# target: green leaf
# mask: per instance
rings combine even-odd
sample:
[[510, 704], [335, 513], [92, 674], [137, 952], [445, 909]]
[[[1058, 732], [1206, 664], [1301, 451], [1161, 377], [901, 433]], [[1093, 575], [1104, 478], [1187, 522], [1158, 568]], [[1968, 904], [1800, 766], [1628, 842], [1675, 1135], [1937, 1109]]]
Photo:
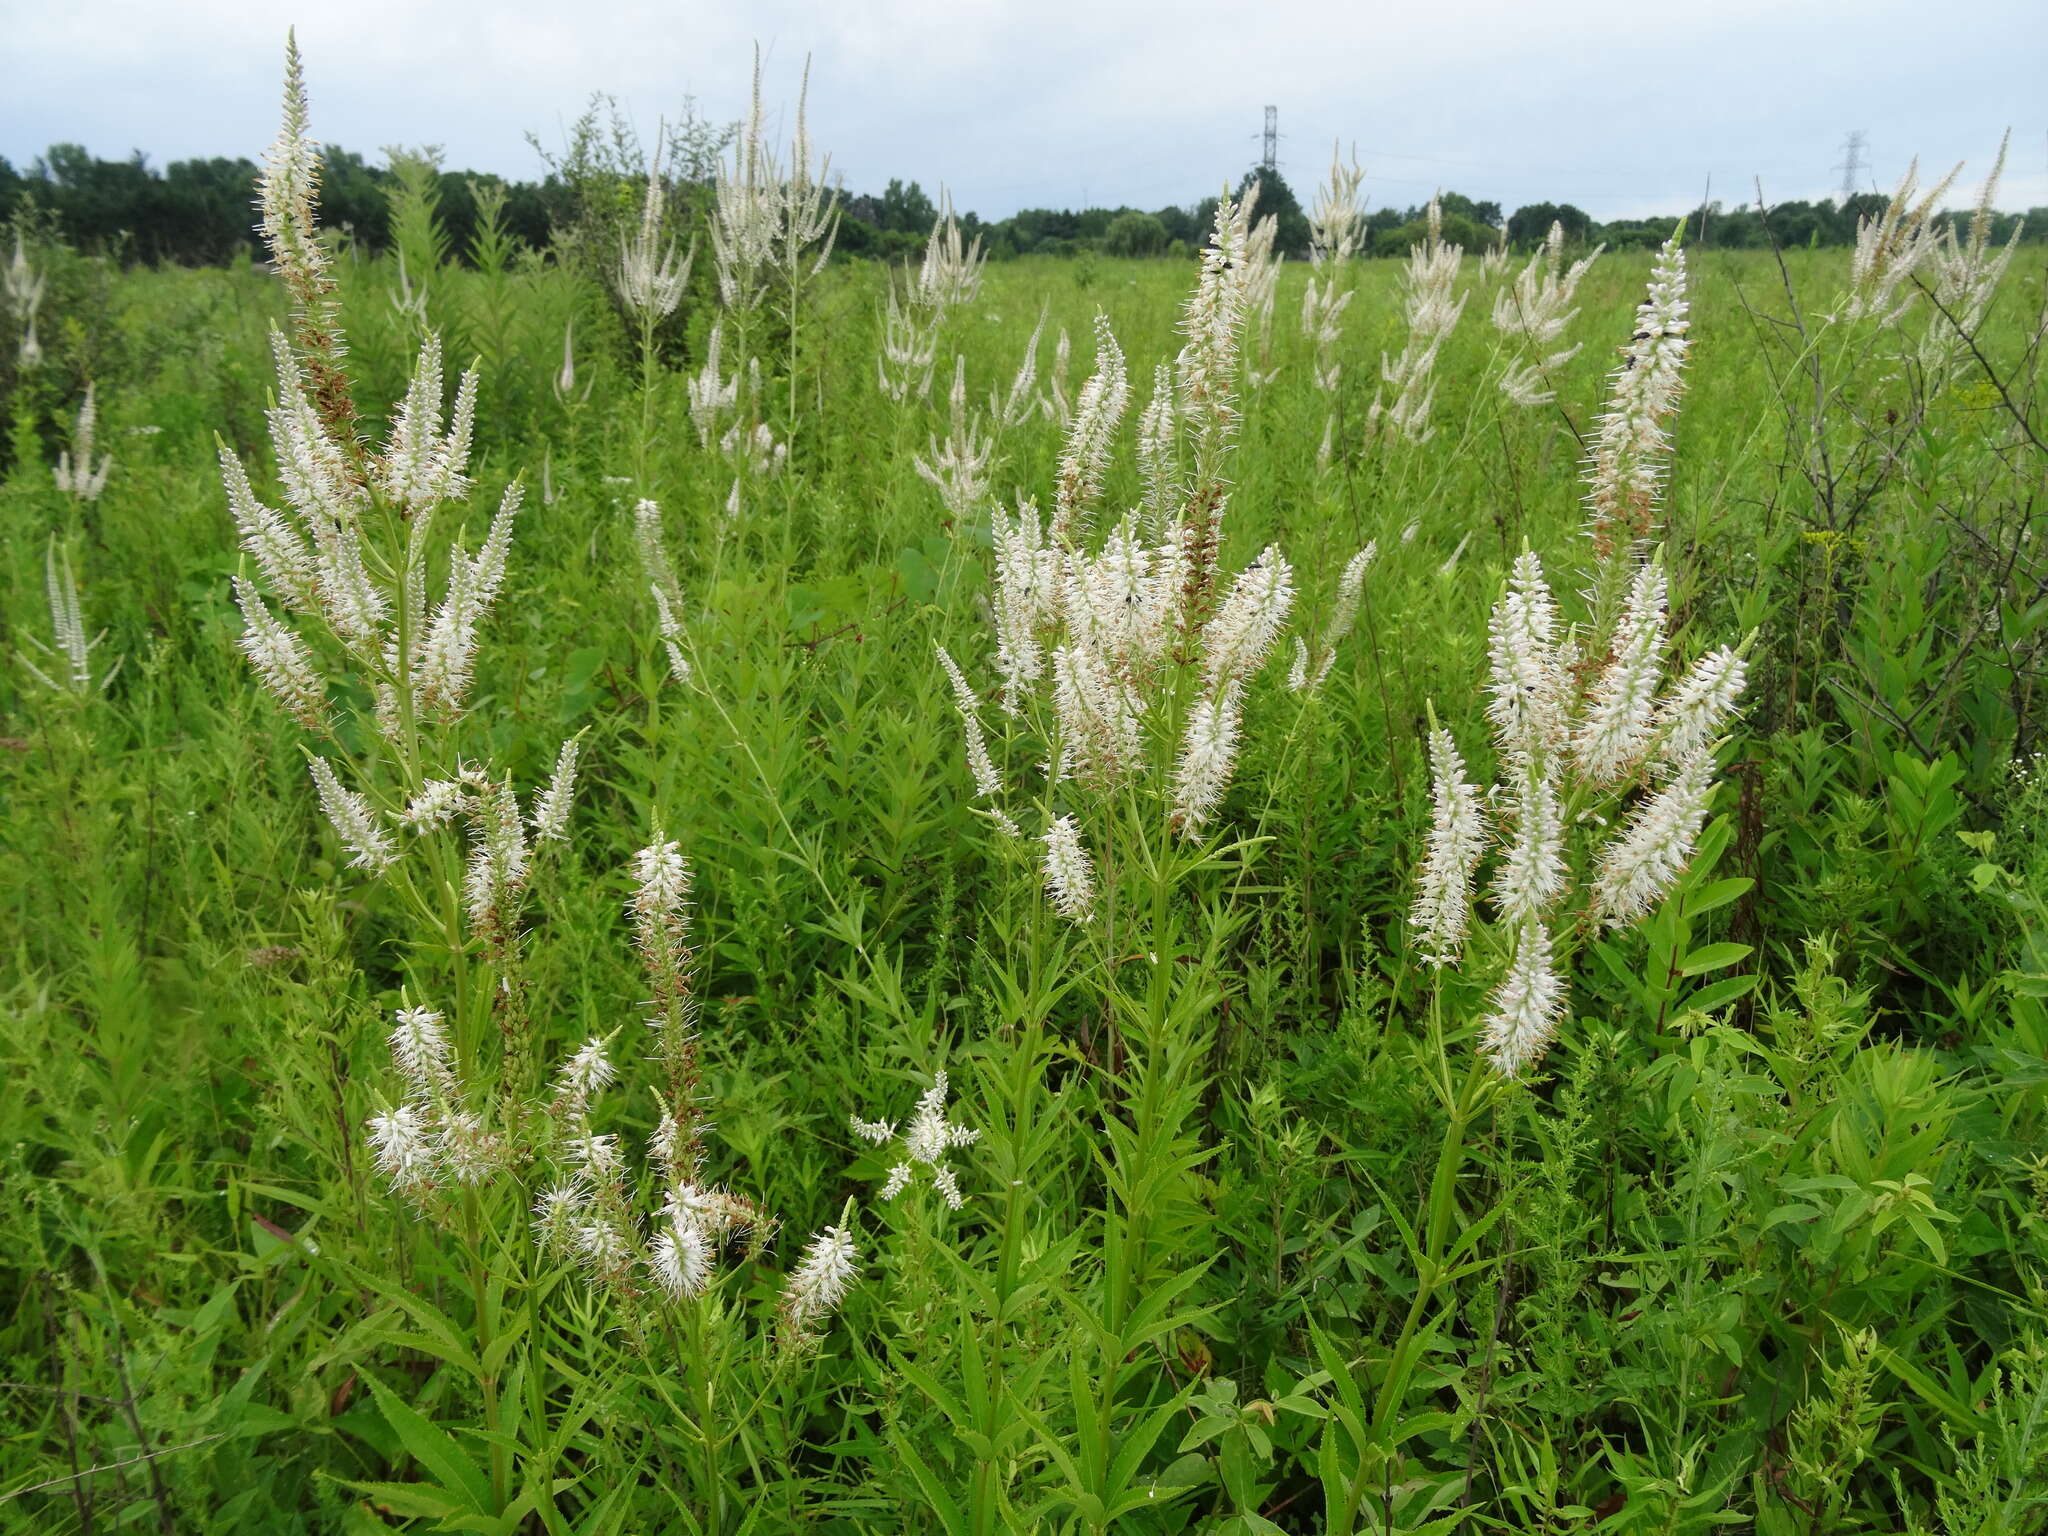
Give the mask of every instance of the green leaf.
[[1752, 991], [1758, 985], [1759, 977], [1752, 973], [1720, 980], [1703, 987], [1688, 996], [1682, 1005], [1682, 1010], [1703, 1013], [1714, 1012]]
[[458, 1500], [458, 1507], [474, 1514], [490, 1514], [492, 1498], [488, 1477], [470, 1461], [450, 1435], [412, 1409], [372, 1375], [364, 1374], [381, 1412], [409, 1454], [436, 1477], [446, 1493]]
[[1680, 975], [1695, 976], [1711, 970], [1722, 969], [1745, 958], [1753, 952], [1753, 946], [1725, 942], [1707, 945], [1693, 951], [1684, 958], [1679, 967]]
[[401, 1517], [445, 1519], [463, 1512], [460, 1504], [432, 1485], [382, 1482], [363, 1482], [335, 1479], [337, 1483], [362, 1494], [382, 1510]]
[[1688, 919], [1695, 918], [1738, 899], [1754, 886], [1754, 880], [1747, 877], [1734, 877], [1713, 882], [1685, 896], [1682, 909]]

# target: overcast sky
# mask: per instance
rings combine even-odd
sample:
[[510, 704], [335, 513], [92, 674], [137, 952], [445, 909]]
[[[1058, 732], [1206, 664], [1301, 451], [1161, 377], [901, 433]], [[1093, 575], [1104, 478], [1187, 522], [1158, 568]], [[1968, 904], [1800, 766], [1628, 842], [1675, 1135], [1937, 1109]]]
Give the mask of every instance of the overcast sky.
[[646, 130], [693, 94], [706, 114], [726, 120], [744, 111], [752, 43], [765, 47], [770, 106], [793, 104], [804, 54], [812, 55], [811, 129], [852, 191], [879, 191], [891, 175], [952, 188], [957, 206], [997, 218], [1021, 207], [1187, 203], [1256, 162], [1264, 106], [1278, 106], [1281, 167], [1303, 196], [1327, 165], [1332, 139], [1356, 144], [1374, 206], [1420, 202], [1438, 185], [1504, 204], [1568, 200], [1603, 218], [1682, 210], [1702, 195], [1747, 200], [1757, 175], [1772, 200], [1825, 195], [1837, 185], [1846, 131], [1868, 131], [1866, 186], [1891, 184], [1913, 155], [1942, 170], [1961, 158], [1973, 190], [2008, 125], [2015, 135], [2001, 206], [2048, 205], [2048, 3], [2043, 0], [1702, 0], [1676, 11], [1631, 0], [1426, 0], [1423, 4], [1092, 0], [758, 0], [754, 3], [356, 0], [293, 12], [250, 0], [0, 0], [0, 153], [23, 166], [54, 141], [80, 142], [100, 157], [257, 155], [274, 132], [283, 31], [297, 20], [318, 138], [369, 154], [387, 144], [443, 144], [449, 165], [529, 178], [539, 170], [524, 131], [555, 144], [592, 90], [613, 91]]

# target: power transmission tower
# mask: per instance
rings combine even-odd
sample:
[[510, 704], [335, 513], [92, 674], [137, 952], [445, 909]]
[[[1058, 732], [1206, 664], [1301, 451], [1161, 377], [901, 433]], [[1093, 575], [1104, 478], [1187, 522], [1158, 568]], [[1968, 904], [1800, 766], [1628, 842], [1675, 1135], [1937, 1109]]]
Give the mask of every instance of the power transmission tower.
[[1866, 145], [1866, 134], [1863, 129], [1850, 131], [1844, 146], [1844, 160], [1834, 168], [1843, 173], [1840, 189], [1841, 198], [1845, 202], [1859, 191], [1859, 175], [1866, 168], [1863, 156]]
[[1277, 105], [1267, 105], [1264, 109], [1264, 120], [1262, 168], [1267, 173], [1277, 172], [1277, 152], [1278, 142], [1277, 119]]

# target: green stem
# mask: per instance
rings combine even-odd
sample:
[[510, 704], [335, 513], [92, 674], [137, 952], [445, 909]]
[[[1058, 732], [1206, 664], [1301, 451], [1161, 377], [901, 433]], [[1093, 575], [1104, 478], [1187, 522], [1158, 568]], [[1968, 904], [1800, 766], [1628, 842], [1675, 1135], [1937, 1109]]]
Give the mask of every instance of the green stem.
[[494, 1331], [489, 1294], [488, 1274], [481, 1249], [482, 1224], [476, 1191], [466, 1188], [463, 1197], [463, 1211], [480, 1367], [479, 1386], [482, 1393], [486, 1427], [491, 1436], [491, 1471], [494, 1511], [503, 1509], [508, 1499], [509, 1468], [506, 1448], [501, 1439], [501, 1416], [498, 1398], [498, 1372], [486, 1363], [493, 1353]]

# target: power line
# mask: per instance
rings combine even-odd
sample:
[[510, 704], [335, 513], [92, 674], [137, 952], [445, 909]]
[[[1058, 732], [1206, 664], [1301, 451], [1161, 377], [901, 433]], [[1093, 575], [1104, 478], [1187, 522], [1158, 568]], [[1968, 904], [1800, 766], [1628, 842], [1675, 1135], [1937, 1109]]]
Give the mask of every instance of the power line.
[[1276, 173], [1278, 140], [1277, 119], [1277, 105], [1267, 105], [1264, 110], [1262, 170], [1269, 174]]
[[1844, 202], [1858, 193], [1860, 173], [1865, 169], [1864, 152], [1867, 140], [1866, 132], [1860, 128], [1848, 134], [1844, 147], [1844, 160], [1831, 168], [1842, 171], [1840, 194]]

